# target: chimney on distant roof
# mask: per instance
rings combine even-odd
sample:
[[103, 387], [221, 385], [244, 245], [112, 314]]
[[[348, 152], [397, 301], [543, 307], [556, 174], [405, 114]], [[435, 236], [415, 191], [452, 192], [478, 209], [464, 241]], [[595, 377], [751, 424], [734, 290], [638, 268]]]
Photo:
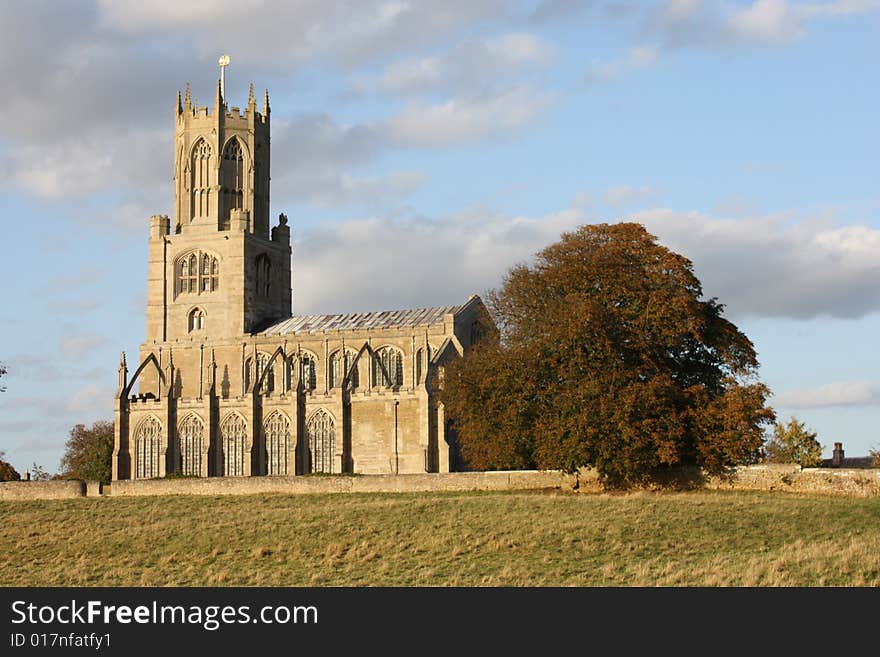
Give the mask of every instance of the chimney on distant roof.
[[841, 467], [843, 463], [844, 457], [844, 452], [841, 442], [835, 442], [834, 447], [832, 459], [832, 467]]

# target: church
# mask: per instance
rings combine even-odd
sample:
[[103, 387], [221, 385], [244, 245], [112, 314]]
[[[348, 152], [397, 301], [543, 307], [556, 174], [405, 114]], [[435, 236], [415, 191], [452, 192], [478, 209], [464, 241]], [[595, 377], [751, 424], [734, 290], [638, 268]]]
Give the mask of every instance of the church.
[[460, 305], [403, 310], [329, 315], [292, 316], [290, 225], [284, 214], [270, 227], [270, 112], [268, 90], [258, 110], [252, 84], [245, 108], [227, 106], [222, 75], [211, 107], [198, 107], [187, 88], [174, 111], [173, 218], [161, 214], [150, 218], [145, 342], [140, 346], [139, 361], [130, 378], [125, 353], [120, 359], [115, 407], [115, 442], [112, 460], [112, 480], [160, 478], [168, 476], [211, 477], [291, 476], [318, 473], [382, 474], [444, 472], [455, 469], [455, 442], [438, 395], [446, 362], [460, 357], [475, 341], [496, 328], [482, 300], [474, 294]]

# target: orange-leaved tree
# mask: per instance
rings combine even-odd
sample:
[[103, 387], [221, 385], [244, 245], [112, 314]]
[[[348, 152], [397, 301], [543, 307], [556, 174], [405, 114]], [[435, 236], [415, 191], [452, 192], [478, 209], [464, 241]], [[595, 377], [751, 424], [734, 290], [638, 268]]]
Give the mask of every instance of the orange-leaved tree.
[[459, 449], [467, 466], [477, 469], [524, 468], [533, 467], [572, 470], [594, 466], [605, 480], [625, 484], [656, 473], [659, 468], [681, 464], [699, 465], [713, 471], [756, 459], [764, 438], [764, 426], [773, 423], [775, 414], [766, 404], [770, 389], [757, 380], [757, 357], [752, 343], [735, 325], [722, 316], [723, 306], [714, 299], [703, 299], [701, 286], [688, 259], [662, 246], [638, 223], [583, 225], [538, 253], [533, 264], [518, 264], [508, 272], [500, 288], [488, 293], [488, 305], [499, 326], [499, 334], [482, 340], [460, 360], [447, 367], [442, 397], [456, 431]]

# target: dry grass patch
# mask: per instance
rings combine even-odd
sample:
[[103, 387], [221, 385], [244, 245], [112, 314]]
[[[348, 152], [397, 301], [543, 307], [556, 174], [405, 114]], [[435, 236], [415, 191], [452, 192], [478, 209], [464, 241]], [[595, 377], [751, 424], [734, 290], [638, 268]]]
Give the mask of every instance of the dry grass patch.
[[639, 493], [628, 495], [590, 495], [531, 493], [467, 493], [286, 496], [108, 498], [0, 503], [0, 580], [4, 585], [241, 586], [399, 586], [682, 586], [799, 586], [803, 585], [880, 586], [880, 498], [861, 499], [750, 492], [708, 491], [681, 493]]

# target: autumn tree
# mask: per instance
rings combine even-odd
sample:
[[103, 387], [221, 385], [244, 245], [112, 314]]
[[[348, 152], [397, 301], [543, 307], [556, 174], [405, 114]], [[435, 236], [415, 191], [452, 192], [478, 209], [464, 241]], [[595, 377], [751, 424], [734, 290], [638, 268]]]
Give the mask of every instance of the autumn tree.
[[4, 451], [0, 450], [0, 482], [7, 481], [20, 481], [21, 476], [10, 463], [5, 460], [6, 456]]
[[688, 259], [662, 246], [638, 223], [583, 225], [537, 254], [534, 263], [515, 266], [507, 274], [500, 288], [489, 293], [486, 301], [499, 327], [498, 337], [485, 339], [447, 368], [442, 397], [457, 433], [460, 452], [467, 465], [475, 469], [540, 468], [572, 470], [585, 466], [595, 467], [606, 481], [624, 483], [637, 480], [665, 466], [692, 464], [715, 470], [755, 459], [763, 442], [763, 426], [776, 419], [766, 402], [770, 390], [756, 379], [758, 363], [752, 342], [722, 315], [723, 306], [714, 299], [703, 299], [701, 286]]
[[114, 424], [110, 421], [95, 421], [89, 429], [83, 424], [77, 424], [70, 431], [64, 454], [61, 460], [61, 475], [66, 478], [89, 480], [97, 480], [106, 484], [110, 482], [112, 469], [111, 465], [114, 442]]
[[821, 464], [823, 447], [817, 439], [817, 433], [808, 429], [803, 422], [791, 417], [788, 423], [777, 422], [774, 426], [773, 434], [765, 446], [766, 460], [775, 463], [796, 463], [804, 467], [815, 467]]

